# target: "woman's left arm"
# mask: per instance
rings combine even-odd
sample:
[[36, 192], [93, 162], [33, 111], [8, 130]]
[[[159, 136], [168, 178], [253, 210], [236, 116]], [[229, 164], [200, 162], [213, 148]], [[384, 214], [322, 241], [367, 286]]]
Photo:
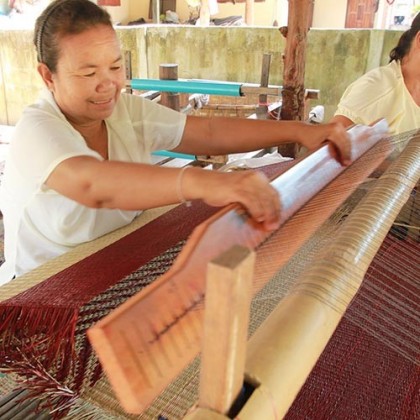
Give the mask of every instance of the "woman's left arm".
[[242, 119], [238, 118], [218, 117], [213, 118], [192, 116], [188, 116], [181, 142], [174, 150], [180, 152], [198, 155], [219, 155], [252, 151], [264, 148], [274, 147], [286, 142], [296, 142], [312, 150], [316, 148], [325, 141], [329, 141], [334, 144], [338, 152], [338, 158], [341, 163], [350, 164], [351, 146], [349, 137], [345, 129], [341, 124], [334, 122], [326, 124], [314, 125], [297, 121], [285, 121]]

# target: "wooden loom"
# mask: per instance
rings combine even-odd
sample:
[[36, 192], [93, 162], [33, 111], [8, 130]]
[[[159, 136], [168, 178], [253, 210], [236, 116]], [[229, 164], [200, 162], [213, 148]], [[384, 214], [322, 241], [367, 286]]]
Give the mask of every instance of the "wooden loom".
[[[314, 225], [319, 226], [333, 211], [353, 189], [369, 175], [371, 171], [389, 152], [389, 142], [381, 140], [352, 165], [334, 179], [334, 171], [338, 168], [340, 172], [343, 168], [335, 165], [331, 174], [334, 180], [314, 197], [310, 202], [305, 205], [274, 235], [266, 240], [259, 248], [257, 255], [256, 273], [254, 279], [254, 290], [261, 288], [274, 271], [273, 266], [282, 264], [295, 253], [302, 244], [310, 235], [310, 230], [314, 231]], [[70, 289], [72, 293], [68, 296], [74, 295], [76, 291], [86, 286], [86, 278], [93, 284], [102, 276], [111, 277], [113, 266], [117, 264], [118, 260], [123, 258], [127, 259], [132, 254], [142, 255], [147, 252], [147, 248], [142, 247], [141, 236], [134, 235], [132, 240], [128, 238], [133, 234], [128, 234], [129, 230], [123, 228], [122, 232], [116, 232], [110, 239], [102, 238], [88, 247], [95, 247], [91, 256], [86, 257], [92, 250], [87, 251], [85, 246], [82, 246], [85, 259], [78, 261], [73, 258], [80, 258], [81, 249], [59, 258], [57, 262], [52, 262], [28, 275], [16, 280], [0, 290], [2, 299], [1, 308], [2, 319], [1, 326], [2, 347], [10, 336], [10, 328], [5, 332], [4, 328], [15, 316], [7, 310], [13, 303], [14, 307], [27, 296], [28, 282], [33, 281], [42, 282], [41, 286], [48, 282], [48, 277], [52, 275], [50, 284], [54, 286], [53, 293], [62, 290], [65, 284], [70, 282]], [[270, 395], [274, 396], [276, 392], [271, 394], [272, 387], [282, 389], [272, 381], [276, 378], [284, 378], [286, 383], [287, 399], [283, 400], [275, 398], [277, 402], [287, 405], [293, 398], [292, 394], [300, 387], [297, 381], [290, 382], [289, 374], [295, 375], [289, 370], [279, 375], [277, 369], [285, 369], [280, 367], [278, 353], [270, 362], [268, 354], [264, 354], [267, 347], [264, 343], [264, 338], [257, 345], [257, 336], [264, 336], [263, 331], [268, 331], [265, 327], [252, 338], [249, 347], [257, 357], [252, 357], [250, 352], [247, 357], [246, 379], [254, 385], [255, 389], [246, 405], [249, 411], [252, 407], [260, 413], [268, 406], [272, 409], [273, 405]], [[397, 165], [386, 177], [382, 177], [380, 182], [387, 184], [386, 190], [387, 198], [378, 200], [373, 197], [373, 207], [385, 209], [387, 213], [381, 216], [381, 232], [378, 236], [383, 234], [398, 212], [397, 208], [402, 205], [411, 186], [419, 176], [419, 139], [414, 138]], [[93, 378], [86, 374], [86, 381], [89, 385], [84, 385], [81, 394], [83, 400], [93, 402], [93, 406], [98, 410], [98, 406], [106, 406], [105, 400], [110, 398], [110, 392], [107, 388], [107, 382], [101, 379], [94, 387], [90, 386], [98, 379], [97, 375]], [[57, 308], [61, 303], [50, 294], [46, 296], [46, 303], [49, 313], [48, 319], [58, 319], [61, 315]], [[340, 317], [339, 313], [343, 311], [349, 298], [348, 296], [342, 301], [334, 303], [332, 294], [329, 298], [325, 311], [336, 313], [335, 320]], [[41, 312], [38, 316], [35, 308], [29, 313], [28, 318], [23, 318], [23, 312], [19, 311], [19, 319], [22, 319], [21, 324], [17, 324], [17, 330], [13, 335], [18, 338], [20, 332], [26, 329], [27, 321], [35, 317], [40, 319]], [[377, 136], [382, 130], [370, 132], [363, 127], [354, 129], [355, 138], [359, 140], [373, 138], [379, 139], [382, 135]], [[303, 358], [297, 353], [291, 355], [305, 361], [304, 366], [299, 360], [301, 379], [307, 374], [306, 370], [311, 364], [311, 359], [307, 360], [307, 355]], [[248, 226], [247, 217], [238, 218], [231, 212], [224, 210], [223, 215], [228, 215], [231, 221], [240, 220], [240, 226]], [[200, 408], [193, 415], [210, 417], [216, 415], [214, 410]], [[152, 419], [157, 417], [157, 413], [153, 408], [155, 401], [150, 407], [140, 418]], [[71, 328], [72, 333], [79, 331], [82, 335], [87, 321], [86, 318]], [[101, 261], [101, 265], [106, 264], [102, 274], [96, 269], [91, 271], [91, 266], [95, 264], [96, 255], [101, 258], [96, 261]], [[118, 412], [118, 416], [124, 416], [116, 406], [109, 412], [100, 412], [97, 418], [108, 418], [109, 413]], [[194, 214], [201, 211], [198, 203], [193, 205], [192, 211], [187, 217], [188, 223], [194, 220]], [[165, 219], [164, 215], [159, 221], [160, 225], [164, 224], [169, 232], [173, 221]], [[293, 296], [299, 294], [299, 287], [303, 289], [301, 284], [285, 301], [290, 303], [298, 298]], [[81, 338], [77, 338], [71, 349], [68, 357], [74, 357], [74, 351], [79, 346]], [[73, 342], [60, 329], [57, 334], [65, 342]], [[279, 174], [274, 164], [274, 170], [266, 167], [265, 172], [269, 177], [274, 173]], [[305, 181], [313, 181], [310, 188], [318, 184], [319, 179], [309, 176]], [[181, 418], [187, 410], [183, 409], [182, 414], [170, 415], [169, 419]], [[304, 288], [304, 293], [317, 294], [313, 292], [316, 287], [312, 282], [312, 290]], [[399, 200], [391, 202], [392, 196], [396, 190], [399, 194]], [[278, 252], [274, 257], [270, 251], [274, 243]], [[372, 243], [368, 246], [364, 242], [362, 247], [356, 244], [356, 248], [372, 248]], [[327, 198], [330, 203], [329, 210], [322, 206]], [[324, 160], [328, 165], [335, 161], [329, 156]], [[41, 346], [42, 348], [44, 326], [40, 325], [41, 333]], [[252, 359], [257, 360], [264, 356], [261, 364], [256, 363], [252, 364]], [[296, 231], [304, 232], [306, 236], [297, 238]], [[362, 236], [366, 228], [357, 224]], [[324, 208], [322, 214], [315, 214], [318, 207]], [[31, 295], [40, 295], [35, 286]], [[348, 229], [352, 230], [352, 224], [348, 225], [350, 217], [346, 222]], [[315, 353], [322, 350], [322, 340], [319, 348], [315, 349]], [[343, 195], [332, 192], [345, 190]], [[143, 227], [147, 229], [148, 225], [159, 226], [153, 222]], [[159, 237], [155, 243], [154, 247], [159, 247]], [[175, 387], [185, 386], [175, 381]], [[70, 298], [63, 295], [62, 303]], [[175, 402], [171, 399], [171, 406], [177, 406]], [[92, 362], [88, 362], [89, 368], [93, 369]], [[20, 292], [23, 297], [19, 299], [12, 296], [19, 296]], [[270, 376], [270, 368], [276, 373]], [[367, 204], [369, 208], [368, 215], [371, 211], [371, 204]], [[322, 336], [324, 340], [328, 338], [328, 334]], [[318, 356], [312, 355], [312, 362]], [[193, 405], [195, 400], [191, 400], [189, 406]], [[200, 302], [197, 309], [202, 309]], [[2, 359], [1, 364], [4, 368], [4, 360]], [[126, 234], [120, 241], [117, 239]], [[109, 302], [105, 301], [106, 305], [109, 308]], [[334, 325], [334, 317], [332, 316], [331, 320]], [[363, 276], [359, 272], [359, 280]], [[250, 226], [251, 234], [254, 227]], [[78, 364], [82, 359], [76, 359]], [[165, 374], [170, 372], [165, 368]], [[264, 263], [270, 262], [269, 267]], [[126, 287], [122, 285], [119, 290], [123, 291], [122, 287]], [[59, 330], [61, 326], [56, 322]], [[54, 341], [53, 334], [50, 341]], [[292, 199], [291, 206], [295, 205]], [[134, 229], [136, 224], [129, 228]], [[200, 344], [198, 339], [195, 344]], [[32, 348], [37, 348], [31, 343]], [[88, 348], [83, 351], [88, 353]], [[335, 297], [343, 297], [336, 294]], [[78, 309], [78, 313], [84, 310]], [[76, 316], [71, 314], [72, 319]], [[252, 371], [248, 370], [251, 365]], [[131, 268], [126, 272], [134, 270]], [[327, 293], [322, 297], [325, 299]], [[241, 411], [241, 418], [244, 413]], [[289, 168], [289, 164], [284, 165]], [[314, 165], [319, 169], [319, 165]], [[374, 242], [377, 246], [379, 242]], [[93, 318], [89, 314], [89, 319]], [[389, 184], [390, 178], [392, 185]], [[283, 337], [288, 336], [284, 333]], [[91, 289], [91, 283], [88, 288]], [[328, 326], [333, 329], [332, 325]], [[322, 169], [319, 173], [323, 173]], [[260, 416], [254, 418], [262, 418]]]
[[[221, 345], [227, 355], [216, 357], [217, 362], [210, 361], [218, 347], [214, 342], [215, 332], [210, 336], [202, 355], [204, 365], [198, 407], [188, 415], [189, 419], [225, 419], [242, 389], [243, 381], [252, 384], [253, 391], [238, 415], [241, 419], [280, 418], [284, 416], [362, 282], [365, 273], [397, 214], [419, 180], [419, 138], [407, 150], [399, 163], [392, 167], [353, 218], [354, 222], [349, 221], [328, 252], [298, 281], [293, 290], [282, 302], [249, 342], [246, 357], [243, 344], [247, 326], [246, 309], [240, 301], [234, 300], [238, 308], [237, 317], [228, 311], [227, 318], [237, 323], [235, 328], [220, 334]], [[141, 413], [171, 381], [198, 354], [201, 342], [202, 306], [207, 263], [225, 250], [231, 255], [239, 255], [239, 262], [226, 275], [247, 303], [247, 298], [239, 281], [246, 281], [246, 273], [252, 266], [248, 258], [242, 261], [247, 252], [238, 249], [232, 254], [231, 245], [239, 244], [255, 250], [268, 236], [233, 207], [223, 210], [198, 228], [170, 271], [152, 285], [132, 298], [87, 332], [124, 409], [132, 413]], [[315, 194], [331, 199], [331, 207], [336, 208], [350, 191], [339, 197], [329, 195], [333, 189], [345, 181], [346, 175], [339, 175], [342, 171], [330, 154], [328, 147], [324, 147], [273, 181], [282, 198], [284, 223]], [[385, 134], [379, 123], [373, 130], [354, 126], [352, 130], [358, 158], [370, 148], [370, 162], [360, 173], [361, 164], [357, 171], [361, 183], [390, 151], [387, 141], [379, 141]], [[254, 293], [258, 291], [273, 273], [272, 268], [264, 270], [256, 266]], [[224, 255], [219, 269], [213, 268], [217, 276], [231, 264]], [[287, 252], [272, 261], [273, 265], [283, 264], [290, 256]], [[390, 185], [398, 194], [399, 201], [388, 202]], [[209, 304], [214, 310], [218, 304], [216, 296]], [[227, 290], [228, 286], [221, 282], [216, 290]], [[307, 348], [312, 342], [316, 343], [308, 355]], [[408, 182], [404, 172], [410, 164]], [[291, 241], [286, 233], [280, 241]], [[290, 246], [291, 253], [297, 249], [295, 243]], [[308, 237], [303, 234], [299, 246]], [[281, 230], [288, 232], [287, 222]], [[220, 327], [224, 323], [219, 320], [216, 324]], [[360, 215], [365, 219], [361, 227]], [[348, 247], [349, 237], [354, 242]], [[358, 259], [358, 268], [353, 267]], [[242, 321], [237, 320], [242, 312]], [[294, 314], [292, 324], [290, 313]]]

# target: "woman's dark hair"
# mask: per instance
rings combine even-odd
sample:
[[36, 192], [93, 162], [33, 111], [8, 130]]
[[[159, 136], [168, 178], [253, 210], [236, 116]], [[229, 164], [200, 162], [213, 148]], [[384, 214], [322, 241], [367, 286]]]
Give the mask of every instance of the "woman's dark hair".
[[49, 5], [37, 19], [35, 25], [34, 38], [34, 42], [37, 52], [37, 56], [38, 62], [46, 64], [51, 72], [55, 73], [59, 56], [59, 39], [64, 36], [73, 34], [78, 34], [97, 25], [104, 25], [112, 27], [111, 17], [106, 10], [98, 6], [89, 0], [56, 0], [49, 4]]
[[403, 33], [399, 40], [398, 44], [395, 48], [391, 50], [390, 55], [389, 53], [390, 61], [388, 62], [397, 61], [401, 61], [408, 53], [411, 47], [412, 42], [415, 37], [420, 29], [420, 13], [418, 13], [412, 22], [411, 28]]

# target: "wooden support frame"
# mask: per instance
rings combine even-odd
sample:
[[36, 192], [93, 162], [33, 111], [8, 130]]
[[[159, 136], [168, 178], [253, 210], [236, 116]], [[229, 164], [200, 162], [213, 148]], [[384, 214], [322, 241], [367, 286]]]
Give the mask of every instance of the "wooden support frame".
[[283, 87], [282, 95], [283, 101], [281, 112], [281, 120], [304, 120], [304, 94], [305, 96], [304, 82], [306, 53], [306, 49], [308, 26], [309, 0], [289, 0], [288, 27], [287, 26], [286, 46], [284, 58]]
[[[280, 120], [298, 120], [303, 121], [305, 118], [305, 93], [304, 84], [306, 53], [307, 34], [309, 29], [308, 21], [309, 19], [309, 11], [311, 4], [311, 0], [289, 0], [288, 15], [288, 26], [282, 32], [286, 39], [286, 47], [284, 57], [283, 86], [282, 95], [282, 105], [280, 115]], [[298, 150], [298, 145], [294, 143], [290, 143], [279, 148], [279, 152], [286, 156], [296, 157]]]

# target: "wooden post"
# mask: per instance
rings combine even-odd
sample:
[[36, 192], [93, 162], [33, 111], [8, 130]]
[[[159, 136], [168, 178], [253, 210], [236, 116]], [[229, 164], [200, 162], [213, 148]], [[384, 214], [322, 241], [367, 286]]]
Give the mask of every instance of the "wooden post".
[[249, 26], [255, 25], [254, 24], [254, 0], [246, 0], [245, 11], [245, 23]]
[[151, 0], [152, 10], [152, 19], [153, 23], [159, 24], [160, 22], [160, 0]]
[[[271, 54], [264, 54], [263, 58], [261, 76], [261, 82], [260, 87], [268, 87], [270, 69], [271, 61]], [[256, 110], [256, 114], [258, 119], [267, 119], [268, 105], [267, 100], [268, 102], [268, 96], [265, 94], [259, 94], [259, 102], [258, 106]]]
[[[178, 80], [178, 64], [161, 64], [159, 70], [159, 78], [162, 80]], [[160, 103], [163, 105], [178, 111], [180, 110], [180, 97], [179, 93], [165, 92], [161, 92], [161, 98]]]
[[218, 413], [227, 414], [241, 390], [243, 385], [251, 299], [252, 293], [252, 283], [255, 260], [255, 253], [247, 248], [236, 245], [208, 264], [206, 287], [203, 342], [200, 374], [199, 407], [210, 409]]
[[288, 19], [288, 26], [286, 32], [286, 46], [284, 60], [283, 85], [281, 115], [281, 120], [304, 120], [305, 105], [304, 101], [305, 92], [304, 83], [307, 35], [308, 29], [308, 15], [311, 0], [289, 0]]
[[289, 0], [288, 30], [287, 31], [285, 57], [284, 61], [283, 90], [282, 94], [283, 100], [281, 115], [282, 119], [287, 120], [304, 120], [304, 97], [305, 93], [304, 84], [307, 34], [308, 30], [308, 13], [310, 0]]
[[210, 22], [210, 12], [208, 0], [201, 0], [200, 15], [200, 26], [209, 26]]
[[[132, 76], [132, 68], [131, 51], [127, 50], [125, 51], [124, 52], [124, 56], [126, 75], [126, 80], [130, 82], [131, 84]], [[133, 89], [129, 86], [127, 86], [125, 90], [126, 93], [132, 94]]]

